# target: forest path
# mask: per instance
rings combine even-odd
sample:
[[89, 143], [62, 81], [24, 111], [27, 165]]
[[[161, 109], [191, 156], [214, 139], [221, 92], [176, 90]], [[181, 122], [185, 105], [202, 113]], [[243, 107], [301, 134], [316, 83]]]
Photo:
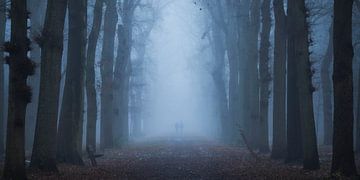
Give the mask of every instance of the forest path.
[[88, 159], [85, 166], [81, 167], [77, 166], [59, 165], [60, 174], [56, 175], [46, 175], [32, 174], [31, 179], [45, 178], [46, 179], [139, 179], [143, 180], [148, 179], [310, 179], [324, 175], [323, 173], [311, 172], [304, 172], [299, 165], [286, 165], [279, 161], [273, 161], [269, 159], [267, 155], [258, 157], [261, 159], [255, 160], [246, 149], [224, 145], [220, 143], [196, 138], [191, 139], [175, 138], [166, 138], [147, 141], [143, 141], [132, 143], [128, 146], [120, 150], [114, 149], [106, 151], [104, 157], [98, 160], [98, 167], [90, 167]]

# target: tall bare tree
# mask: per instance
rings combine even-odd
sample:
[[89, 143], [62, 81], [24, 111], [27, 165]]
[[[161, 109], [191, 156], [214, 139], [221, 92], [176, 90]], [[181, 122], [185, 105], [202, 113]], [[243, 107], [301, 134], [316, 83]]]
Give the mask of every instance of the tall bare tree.
[[98, 44], [99, 35], [101, 27], [102, 21], [103, 10], [104, 0], [96, 0], [94, 10], [94, 15], [93, 20], [92, 29], [89, 36], [88, 43], [87, 56], [86, 79], [87, 104], [87, 122], [86, 147], [96, 149], [96, 132], [97, 110], [96, 92], [95, 81], [95, 67], [96, 48]]
[[287, 53], [288, 57], [287, 62], [287, 149], [286, 162], [296, 161], [301, 160], [303, 156], [302, 145], [302, 127], [300, 118], [299, 91], [297, 85], [297, 68], [295, 46], [295, 38], [299, 35], [295, 33], [294, 19], [296, 15], [288, 6], [287, 15], [287, 36], [288, 34]]
[[64, 29], [65, 17], [67, 5], [67, 0], [48, 0], [44, 29], [38, 43], [41, 47], [41, 75], [40, 90], [37, 120], [36, 125], [34, 143], [30, 167], [46, 171], [57, 171], [56, 163], [57, 127], [59, 101], [62, 59], [63, 51], [63, 41], [64, 37], [63, 33]]
[[259, 73], [260, 81], [260, 110], [259, 115], [260, 113], [259, 126], [259, 148], [260, 152], [266, 153], [270, 151], [269, 147], [268, 126], [269, 101], [271, 76], [269, 66], [269, 57], [270, 39], [269, 41], [271, 26], [271, 13], [270, 11], [271, 1], [267, 0], [263, 0], [261, 8], [262, 20], [261, 40], [260, 47]]
[[259, 117], [259, 89], [260, 85], [259, 80], [259, 73], [258, 69], [259, 61], [259, 49], [258, 40], [260, 29], [260, 17], [261, 1], [251, 1], [250, 8], [250, 15], [248, 20], [242, 23], [244, 28], [248, 23], [248, 27], [244, 33], [249, 35], [244, 37], [244, 34], [238, 34], [243, 39], [247, 39], [248, 45], [243, 44], [242, 47], [248, 47], [247, 56], [245, 59], [246, 68], [245, 69], [241, 63], [240, 68], [244, 70], [245, 74], [243, 74], [244, 78], [240, 78], [242, 79], [247, 78], [246, 87], [240, 86], [245, 90], [246, 94], [244, 97], [243, 105], [247, 108], [246, 112], [249, 112], [248, 116], [245, 120], [248, 130], [246, 134], [250, 144], [251, 145], [256, 148], [258, 148], [259, 144], [260, 133], [259, 128], [260, 124]]
[[353, 72], [352, 67], [354, 52], [352, 42], [352, 12], [354, 0], [334, 0], [333, 42], [334, 48], [333, 80], [334, 96], [334, 124], [333, 147], [332, 166], [331, 171], [333, 174], [338, 173], [348, 176], [352, 176], [357, 174], [354, 157], [353, 142], [353, 124], [354, 120], [353, 107]]
[[[5, 122], [5, 102], [4, 97], [5, 99], [5, 86], [4, 57], [4, 51], [0, 49], [0, 159], [2, 159], [4, 154], [5, 146], [5, 126], [4, 128]], [[5, 39], [6, 21], [6, 0], [1, 0], [0, 3], [0, 44], [4, 44]]]
[[286, 118], [285, 120], [286, 112], [286, 36], [286, 17], [284, 9], [284, 0], [274, 0], [273, 3], [274, 8], [275, 26], [275, 36], [274, 59], [274, 79], [273, 83], [274, 95], [273, 108], [274, 106], [273, 115], [273, 134], [272, 155], [271, 153], [272, 158], [283, 158], [286, 153]]
[[86, 50], [87, 28], [87, 0], [77, 0], [75, 1], [69, 1], [68, 5], [69, 13], [69, 28], [67, 61], [66, 76], [63, 99], [60, 117], [58, 132], [57, 160], [60, 162], [83, 165], [81, 154], [82, 140], [83, 114], [85, 75]]
[[326, 145], [330, 145], [332, 144], [333, 126], [333, 100], [332, 89], [331, 72], [330, 67], [333, 61], [333, 24], [331, 24], [329, 31], [329, 40], [328, 47], [324, 60], [322, 61], [321, 74], [322, 85], [323, 105], [324, 127], [324, 144]]
[[[25, 148], [30, 151], [33, 145], [35, 128], [37, 116], [38, 102], [39, 97], [40, 79], [40, 67], [41, 53], [40, 48], [38, 44], [34, 42], [31, 46], [32, 50], [31, 49], [30, 55], [31, 59], [37, 64], [37, 67], [34, 76], [31, 76], [28, 80], [29, 85], [32, 89], [33, 94], [33, 98], [32, 102], [28, 105], [26, 115], [26, 126], [25, 130], [26, 136], [26, 141]], [[40, 34], [43, 26], [44, 16], [46, 9], [46, 1], [42, 0], [27, 0], [28, 4], [28, 9], [30, 13], [30, 23], [31, 21], [30, 30], [30, 35], [31, 39], [36, 39]]]
[[319, 168], [319, 160], [317, 148], [317, 140], [316, 136], [314, 115], [313, 104], [313, 99], [312, 97], [314, 89], [312, 83], [312, 73], [310, 60], [309, 53], [309, 39], [308, 41], [309, 34], [307, 18], [306, 19], [307, 14], [304, 0], [288, 0], [288, 18], [289, 16], [288, 22], [292, 22], [288, 25], [292, 27], [296, 30], [292, 33], [296, 34], [296, 36], [292, 36], [292, 44], [295, 51], [293, 57], [296, 64], [297, 82], [298, 93], [299, 100], [300, 112], [300, 116], [302, 131], [303, 160], [303, 168], [312, 170]]
[[101, 75], [102, 79], [101, 100], [101, 109], [100, 140], [100, 148], [111, 148], [113, 145], [113, 130], [112, 132], [113, 125], [113, 121], [112, 117], [114, 109], [113, 106], [113, 79], [114, 57], [114, 46], [116, 30], [116, 26], [118, 21], [118, 17], [116, 4], [116, 0], [106, 0], [105, 2], [106, 6], [104, 24], [104, 29], [103, 44], [101, 58]]
[[226, 133], [228, 129], [229, 119], [229, 112], [228, 105], [227, 92], [225, 84], [225, 62], [226, 64], [225, 57], [226, 52], [224, 38], [225, 36], [223, 32], [220, 27], [218, 27], [216, 23], [212, 21], [212, 34], [211, 32], [212, 40], [212, 50], [214, 57], [215, 62], [214, 69], [212, 73], [212, 77], [216, 87], [217, 93], [218, 105], [220, 113], [221, 127], [222, 137], [226, 142]]
[[135, 10], [140, 4], [141, 0], [124, 0], [119, 3], [120, 16], [123, 23], [118, 27], [118, 40], [119, 44], [118, 49], [118, 55], [116, 59], [115, 65], [114, 80], [113, 92], [114, 98], [114, 110], [113, 115], [114, 121], [119, 121], [121, 132], [119, 140], [120, 145], [128, 141], [129, 128], [128, 124], [129, 120], [128, 116], [129, 112], [129, 88], [130, 78], [132, 70], [131, 59], [132, 39], [134, 14]]
[[10, 69], [9, 80], [9, 99], [6, 144], [6, 149], [3, 179], [26, 179], [25, 163], [25, 117], [27, 104], [31, 101], [31, 89], [27, 84], [27, 78], [35, 73], [35, 64], [28, 58], [27, 54], [30, 49], [30, 41], [27, 36], [27, 22], [28, 18], [27, 3], [22, 0], [11, 0], [11, 6], [10, 10], [11, 16], [11, 27], [12, 29], [10, 42], [5, 44], [5, 51], [9, 53], [9, 55], [6, 59]]

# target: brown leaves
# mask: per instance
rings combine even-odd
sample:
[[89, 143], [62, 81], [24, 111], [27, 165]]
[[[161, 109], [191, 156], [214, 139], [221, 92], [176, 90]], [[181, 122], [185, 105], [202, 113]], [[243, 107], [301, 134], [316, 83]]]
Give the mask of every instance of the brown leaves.
[[59, 165], [59, 174], [42, 174], [38, 172], [30, 172], [29, 179], [321, 179], [328, 178], [331, 159], [331, 148], [322, 146], [319, 150], [321, 157], [322, 169], [315, 171], [307, 171], [303, 170], [301, 164], [286, 164], [282, 161], [275, 161], [270, 159], [268, 155], [261, 155], [261, 158], [256, 159], [250, 154], [246, 148], [242, 148], [223, 145], [215, 142], [197, 140], [165, 139], [153, 140], [150, 142], [134, 143], [122, 149], [113, 149], [104, 151], [105, 156], [98, 159], [98, 167], [91, 167], [90, 162], [87, 158], [86, 166], [73, 166], [63, 164]]

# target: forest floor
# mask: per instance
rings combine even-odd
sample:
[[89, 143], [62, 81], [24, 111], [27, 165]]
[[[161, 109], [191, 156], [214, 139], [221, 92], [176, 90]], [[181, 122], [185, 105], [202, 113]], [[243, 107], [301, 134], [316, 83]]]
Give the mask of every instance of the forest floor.
[[[86, 159], [86, 166], [81, 166], [59, 165], [59, 174], [44, 174], [36, 172], [28, 172], [28, 179], [142, 179], [243, 179], [325, 179], [329, 178], [329, 171], [331, 159], [330, 149], [325, 147], [320, 148], [321, 162], [321, 169], [317, 171], [308, 171], [302, 170], [301, 164], [285, 164], [281, 161], [270, 160], [269, 155], [260, 155], [256, 158], [249, 153], [247, 149], [243, 148], [228, 146], [215, 142], [197, 139], [190, 139], [171, 138], [165, 139], [140, 142], [133, 143], [121, 149], [106, 150], [104, 157], [98, 159], [98, 167], [91, 167], [88, 159]], [[357, 158], [358, 165], [360, 165], [360, 159]]]

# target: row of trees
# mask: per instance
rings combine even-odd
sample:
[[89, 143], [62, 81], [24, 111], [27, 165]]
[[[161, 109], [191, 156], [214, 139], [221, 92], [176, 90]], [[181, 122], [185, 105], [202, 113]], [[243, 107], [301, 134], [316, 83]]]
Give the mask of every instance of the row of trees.
[[[97, 90], [101, 92], [100, 149], [124, 145], [128, 140], [129, 135], [128, 116], [129, 93], [139, 89], [130, 79], [143, 71], [132, 71], [131, 56], [133, 48], [137, 51], [140, 67], [144, 60], [145, 44], [133, 44], [133, 33], [139, 39], [134, 42], [146, 41], [156, 21], [157, 16], [155, 8], [156, 2], [136, 0], [97, 0], [93, 1], [83, 0], [70, 1], [66, 0], [29, 0], [25, 2], [21, 0], [13, 0], [9, 3], [5, 0], [1, 2], [0, 21], [0, 38], [5, 50], [9, 55], [5, 59], [9, 67], [9, 84], [6, 144], [4, 148], [4, 131], [1, 129], [0, 154], [5, 153], [4, 178], [9, 179], [22, 179], [26, 178], [25, 167], [25, 149], [32, 150], [30, 167], [38, 170], [57, 172], [57, 163], [67, 163], [79, 165], [83, 165], [82, 155], [83, 145], [92, 150], [96, 150], [97, 146], [96, 136], [99, 104], [97, 100]], [[5, 87], [4, 66], [0, 66], [0, 87], [1, 101], [0, 106], [1, 126], [5, 120], [4, 108]], [[136, 23], [135, 11], [139, 8], [154, 15], [140, 23]], [[11, 22], [11, 40], [5, 43], [6, 19], [6, 7], [10, 7], [9, 15]], [[95, 70], [99, 68], [95, 60], [101, 56], [100, 75]], [[92, 18], [92, 29], [88, 32], [88, 18]], [[28, 53], [32, 47], [31, 58], [38, 61], [29, 60]], [[93, 13], [88, 14], [88, 7], [93, 7]], [[65, 83], [63, 89], [61, 83], [62, 79]], [[86, 143], [82, 142], [84, 136], [86, 136]], [[27, 37], [30, 28], [31, 38]], [[82, 127], [86, 121], [86, 130]], [[28, 18], [31, 25], [28, 29]], [[101, 83], [99, 89], [97, 81]], [[34, 75], [31, 79], [27, 78]]]
[[[101, 116], [100, 127], [100, 149], [111, 148], [116, 145], [123, 146], [128, 140], [130, 131], [140, 135], [141, 121], [137, 107], [141, 106], [143, 95], [142, 67], [144, 64], [146, 41], [156, 20], [156, 10], [149, 8], [153, 14], [151, 19], [141, 23], [136, 23], [135, 10], [151, 6], [156, 1], [134, 0], [95, 0], [94, 5], [91, 30], [88, 34], [88, 0], [48, 0], [46, 4], [40, 0], [11, 0], [9, 4], [3, 0], [0, 13], [0, 39], [8, 56], [4, 58], [9, 68], [9, 81], [6, 146], [5, 153], [4, 178], [12, 179], [24, 179], [26, 176], [24, 163], [25, 159], [25, 146], [31, 146], [32, 131], [25, 131], [35, 126], [35, 132], [30, 167], [46, 171], [57, 171], [57, 162], [83, 165], [82, 155], [83, 137], [86, 131], [86, 148], [96, 149], [97, 120], [99, 107]], [[273, 127], [271, 157], [275, 159], [284, 159], [289, 162], [302, 160], [305, 169], [318, 169], [320, 165], [318, 156], [313, 99], [313, 84], [314, 64], [310, 57], [311, 36], [309, 21], [311, 16], [304, 0], [288, 0], [286, 6], [283, 0], [229, 0], [225, 1], [211, 0], [198, 0], [206, 8], [211, 20], [211, 30], [207, 34], [211, 42], [215, 63], [212, 75], [216, 89], [222, 128], [223, 138], [226, 142], [239, 145], [243, 144], [262, 153], [270, 153], [269, 132], [269, 106], [272, 107]], [[333, 159], [332, 172], [350, 176], [356, 174], [353, 147], [353, 135], [354, 109], [352, 60], [354, 55], [352, 43], [352, 12], [354, 0], [335, 0], [328, 52], [323, 65], [323, 87], [325, 144], [333, 144]], [[11, 25], [10, 41], [5, 43], [6, 21], [5, 16], [6, 6], [10, 7], [9, 14]], [[1, 65], [0, 70], [0, 99], [4, 99], [4, 69]], [[97, 103], [97, 82], [100, 82], [101, 103]], [[30, 31], [33, 37], [28, 38], [28, 10], [33, 11], [30, 15]], [[40, 67], [28, 57], [31, 47], [31, 59], [42, 59]], [[131, 104], [131, 114], [133, 129], [129, 129], [129, 104]], [[333, 94], [330, 79], [332, 59], [333, 59]], [[96, 74], [98, 56], [100, 56], [100, 75]], [[273, 104], [270, 104], [270, 87], [273, 87]], [[272, 17], [274, 17], [274, 37], [271, 36]], [[39, 10], [37, 15], [37, 7], [47, 6], [43, 11]], [[5, 116], [2, 109], [0, 115], [2, 123]], [[270, 51], [272, 40], [274, 44], [274, 52]], [[1, 136], [0, 152], [4, 149]], [[61, 83], [62, 78], [65, 83], [62, 92]], [[135, 33], [140, 39], [133, 41]], [[82, 128], [86, 117], [86, 130]], [[137, 57], [132, 59], [134, 49]], [[33, 77], [28, 82], [28, 76], [37, 75]], [[4, 109], [4, 105], [1, 101], [0, 108]]]
[[[313, 96], [316, 89], [313, 85], [313, 78], [316, 68], [310, 52], [312, 38], [310, 21], [317, 16], [321, 16], [318, 11], [315, 15], [309, 12], [316, 2], [306, 4], [304, 0], [288, 0], [286, 6], [284, 0], [242, 1], [199, 1], [207, 10], [212, 21], [211, 34], [213, 43], [213, 51], [216, 63], [214, 75], [222, 121], [223, 137], [227, 142], [238, 144], [244, 144], [260, 152], [265, 153], [270, 152], [268, 131], [270, 86], [273, 90], [272, 112], [273, 126], [271, 157], [275, 159], [283, 159], [287, 162], [302, 161], [305, 169], [315, 170], [320, 167], [317, 142]], [[335, 0], [333, 7], [334, 18], [329, 35], [329, 47], [322, 64], [321, 78], [323, 86], [324, 113], [323, 117], [324, 127], [324, 144], [329, 145], [333, 144], [334, 150], [332, 172], [348, 175], [356, 175], [353, 147], [353, 125], [354, 121], [352, 63], [353, 56], [352, 37], [352, 13], [353, 1], [347, 1]], [[229, 75], [228, 100], [224, 73], [227, 69], [226, 58], [229, 62]], [[334, 58], [333, 78], [334, 90], [332, 95], [331, 74], [330, 66]], [[270, 34], [272, 26], [272, 17], [274, 17], [274, 36]], [[327, 9], [332, 3], [325, 4], [321, 9]], [[273, 42], [274, 49], [270, 52], [271, 42]], [[274, 62], [269, 61], [273, 58]]]

